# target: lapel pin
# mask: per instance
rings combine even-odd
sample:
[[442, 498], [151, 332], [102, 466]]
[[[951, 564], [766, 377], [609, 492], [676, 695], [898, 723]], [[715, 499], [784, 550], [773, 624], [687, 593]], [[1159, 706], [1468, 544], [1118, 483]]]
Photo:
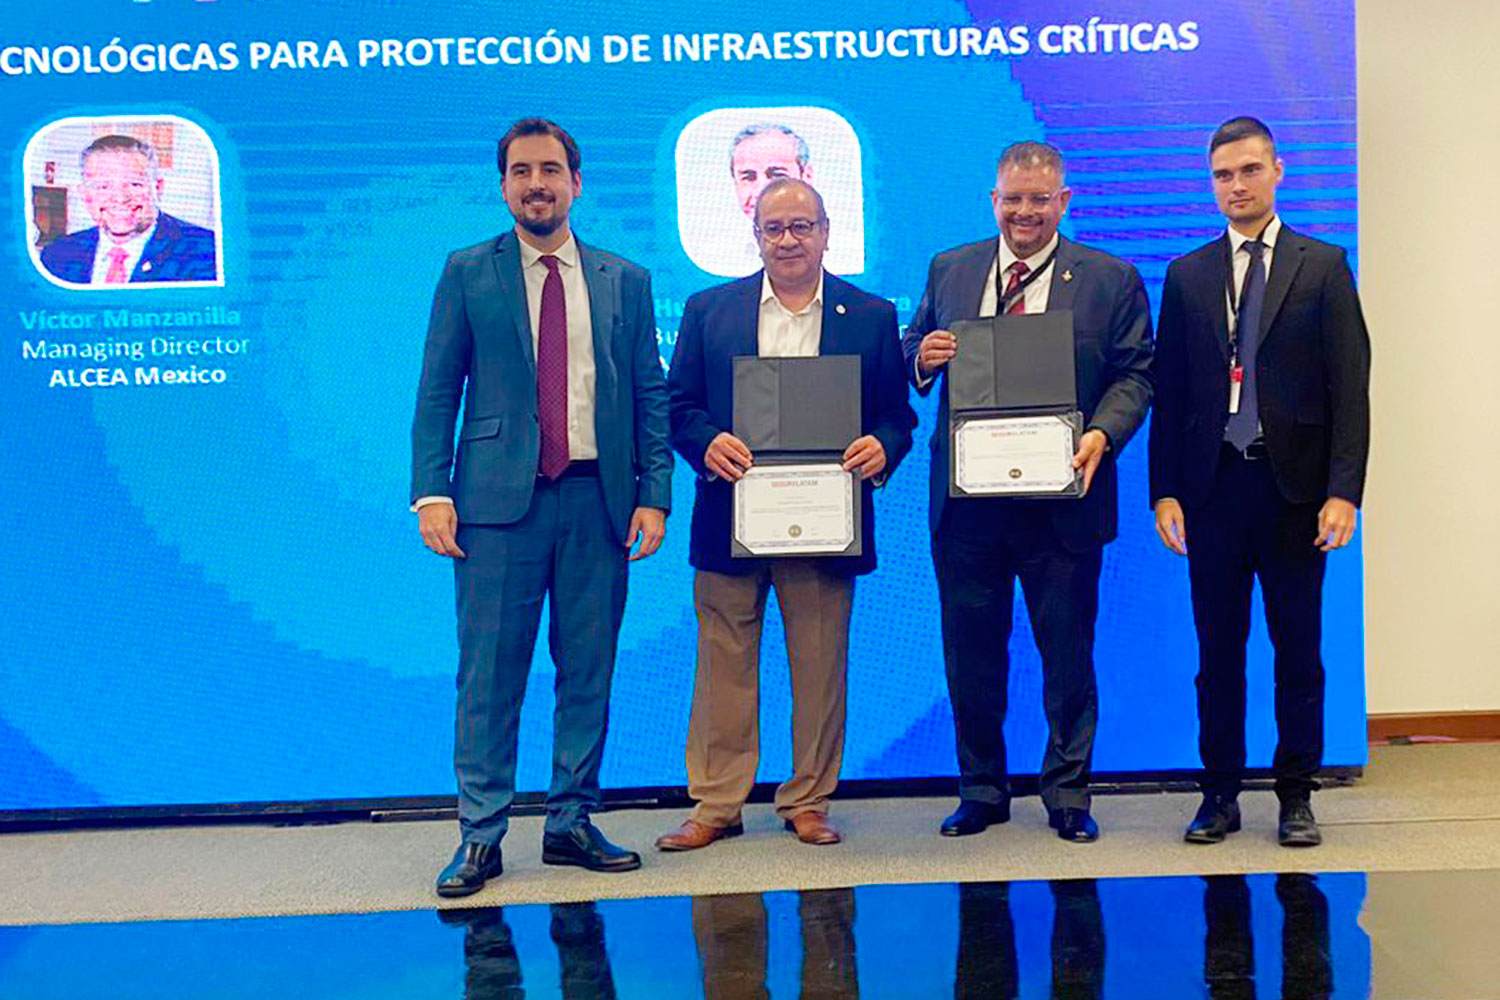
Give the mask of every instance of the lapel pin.
[[152, 261], [145, 261], [142, 265], [142, 271], [149, 272], [152, 268]]
[[1065, 270], [1062, 275], [1062, 279], [1065, 283], [1073, 281], [1073, 273], [1069, 270]]
[[846, 312], [846, 307], [842, 303], [835, 305], [835, 312], [840, 315], [844, 315]]

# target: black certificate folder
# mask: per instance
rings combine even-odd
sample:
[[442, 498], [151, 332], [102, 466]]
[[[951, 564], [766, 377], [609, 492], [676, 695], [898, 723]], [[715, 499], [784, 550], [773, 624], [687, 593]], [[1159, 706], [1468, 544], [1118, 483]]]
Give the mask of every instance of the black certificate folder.
[[787, 457], [802, 460], [818, 457], [816, 453], [842, 453], [861, 432], [861, 359], [854, 354], [813, 357], [771, 357], [743, 356], [734, 358], [733, 431], [757, 457], [773, 458], [789, 452]]
[[[1037, 314], [1009, 315], [955, 322], [951, 327], [958, 346], [947, 376], [953, 456], [959, 455], [959, 436], [971, 422], [1026, 419], [1034, 423], [1048, 417], [1067, 425], [1075, 451], [1082, 432], [1082, 416], [1078, 409], [1072, 311], [1064, 310]], [[1081, 495], [1081, 477], [1073, 477], [1067, 483], [1054, 479], [1034, 490], [969, 489], [959, 482], [957, 461], [950, 461], [950, 496], [1001, 495], [1016, 497], [1076, 497]]]
[[[814, 476], [839, 475], [826, 467], [841, 463], [846, 448], [861, 435], [862, 409], [862, 359], [856, 355], [830, 355], [817, 357], [774, 357], [742, 356], [733, 358], [733, 432], [752, 452], [758, 474], [768, 474], [777, 467], [822, 465], [824, 470]], [[788, 538], [788, 551], [781, 553], [773, 542], [753, 551], [742, 543], [737, 528], [731, 528], [731, 555], [739, 558], [771, 555], [846, 556], [862, 554], [862, 506], [860, 485], [854, 482], [847, 531], [834, 550], [798, 552]], [[789, 517], [788, 531], [796, 532], [795, 517]]]

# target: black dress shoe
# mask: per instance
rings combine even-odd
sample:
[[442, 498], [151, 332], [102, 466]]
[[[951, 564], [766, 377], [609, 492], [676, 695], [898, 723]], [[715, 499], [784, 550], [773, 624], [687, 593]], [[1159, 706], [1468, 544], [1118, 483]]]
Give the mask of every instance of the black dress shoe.
[[1206, 793], [1194, 818], [1188, 826], [1183, 839], [1190, 843], [1213, 844], [1223, 842], [1229, 833], [1238, 832], [1241, 828], [1241, 815], [1237, 800]]
[[1278, 841], [1281, 846], [1290, 847], [1311, 847], [1320, 845], [1322, 841], [1321, 832], [1308, 801], [1302, 800], [1294, 800], [1281, 803], [1278, 831]]
[[470, 895], [482, 889], [488, 879], [501, 876], [503, 869], [500, 845], [474, 842], [464, 842], [456, 851], [451, 862], [440, 872], [435, 885], [437, 894], [444, 897], [458, 897]]
[[1049, 810], [1049, 825], [1056, 830], [1058, 838], [1077, 843], [1095, 842], [1099, 837], [1098, 827], [1087, 808], [1062, 808], [1055, 810]]
[[612, 844], [591, 822], [585, 821], [565, 834], [544, 834], [542, 857], [543, 863], [555, 865], [573, 865], [600, 872], [620, 872], [638, 869], [641, 865], [640, 855]]
[[940, 833], [945, 836], [955, 837], [975, 834], [985, 831], [990, 825], [1008, 822], [1010, 818], [1010, 805], [1008, 800], [997, 803], [987, 803], [974, 800], [961, 800], [956, 810], [941, 822]]

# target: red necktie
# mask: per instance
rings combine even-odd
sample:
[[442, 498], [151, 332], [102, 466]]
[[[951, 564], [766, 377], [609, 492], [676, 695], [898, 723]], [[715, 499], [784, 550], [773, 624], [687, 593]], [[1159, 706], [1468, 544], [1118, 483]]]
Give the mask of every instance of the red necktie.
[[539, 469], [541, 476], [555, 480], [569, 465], [567, 373], [568, 369], [566, 303], [558, 257], [543, 254], [539, 259], [548, 272], [543, 285], [538, 326], [537, 357], [537, 391], [540, 440]]
[[128, 279], [125, 269], [125, 262], [129, 256], [127, 251], [118, 247], [111, 249], [108, 255], [110, 262], [108, 270], [104, 280], [105, 284], [117, 284], [126, 283]]
[[[1004, 292], [1005, 297], [1013, 296], [1018, 290], [1022, 279], [1029, 269], [1023, 261], [1016, 260], [1007, 269], [1009, 276]], [[1013, 302], [1006, 311], [1006, 315], [1022, 315], [1026, 313], [1024, 293], [1016, 296]]]

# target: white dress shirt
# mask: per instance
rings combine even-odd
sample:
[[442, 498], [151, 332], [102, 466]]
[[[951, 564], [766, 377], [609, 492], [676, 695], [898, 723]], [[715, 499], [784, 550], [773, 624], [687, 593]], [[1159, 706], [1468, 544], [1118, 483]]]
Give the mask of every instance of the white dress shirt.
[[[558, 258], [565, 298], [567, 323], [568, 440], [570, 460], [592, 460], [598, 457], [594, 419], [596, 397], [594, 351], [589, 295], [575, 239], [571, 236], [552, 254]], [[549, 270], [541, 261], [542, 253], [523, 240], [518, 240], [526, 288], [534, 358], [538, 342], [542, 291]]]
[[91, 284], [103, 285], [112, 265], [111, 255], [116, 248], [125, 251], [126, 256], [123, 262], [124, 280], [128, 283], [143, 254], [145, 248], [154, 234], [156, 227], [154, 224], [148, 231], [137, 234], [123, 243], [117, 243], [101, 229], [91, 275]]
[[[571, 235], [552, 255], [557, 257], [564, 291], [567, 328], [568, 438], [570, 461], [598, 459], [595, 425], [596, 375], [590, 300], [576, 242]], [[531, 332], [534, 358], [538, 343], [542, 292], [549, 269], [541, 261], [542, 253], [518, 237]], [[414, 512], [431, 503], [453, 503], [448, 496], [428, 496], [417, 499], [411, 508]]]
[[[1243, 249], [1245, 243], [1250, 241], [1250, 237], [1241, 234], [1231, 227], [1226, 230], [1230, 244], [1234, 286], [1237, 297], [1241, 296], [1251, 259], [1249, 252]], [[1265, 247], [1261, 255], [1266, 279], [1268, 283], [1275, 246], [1282, 224], [1278, 216], [1273, 216], [1260, 238]], [[1235, 322], [1234, 310], [1230, 303], [1228, 289], [1225, 293], [1225, 302], [1230, 330], [1233, 330]]]
[[[1039, 252], [1024, 258], [1017, 258], [1003, 238], [998, 239], [999, 249], [997, 257], [986, 273], [979, 309], [978, 318], [990, 318], [996, 315], [999, 298], [996, 287], [996, 273], [1006, 271], [1018, 259], [1025, 263], [1028, 269], [1022, 280], [1028, 278], [1045, 263], [1058, 246], [1059, 238], [1056, 233]], [[1051, 278], [1050, 273], [1038, 275], [1022, 292], [1026, 315], [1044, 313], [1049, 303]], [[918, 386], [924, 388], [934, 380], [936, 374], [924, 375], [917, 360], [913, 361]], [[1045, 270], [1054, 270], [1050, 263]]]
[[820, 272], [818, 285], [813, 300], [794, 313], [786, 307], [775, 294], [768, 276], [763, 274], [757, 333], [758, 341], [758, 354], [763, 357], [815, 357], [819, 355], [824, 291], [824, 275]]
[[[1059, 238], [1055, 233], [1050, 241], [1036, 253], [1024, 258], [1017, 258], [1003, 238], [999, 240], [999, 250], [996, 262], [992, 264], [987, 274], [979, 311], [979, 318], [995, 317], [998, 306], [996, 283], [997, 270], [1004, 274], [1019, 259], [1028, 267], [1021, 280], [1031, 278], [1032, 274], [1045, 263], [1058, 246]], [[1043, 274], [1035, 278], [1026, 288], [1023, 294], [1025, 314], [1037, 314], [1046, 312], [1049, 299], [1051, 279], [1049, 275]], [[1009, 284], [1008, 272], [1004, 283]], [[1046, 270], [1053, 270], [1050, 264]]]

